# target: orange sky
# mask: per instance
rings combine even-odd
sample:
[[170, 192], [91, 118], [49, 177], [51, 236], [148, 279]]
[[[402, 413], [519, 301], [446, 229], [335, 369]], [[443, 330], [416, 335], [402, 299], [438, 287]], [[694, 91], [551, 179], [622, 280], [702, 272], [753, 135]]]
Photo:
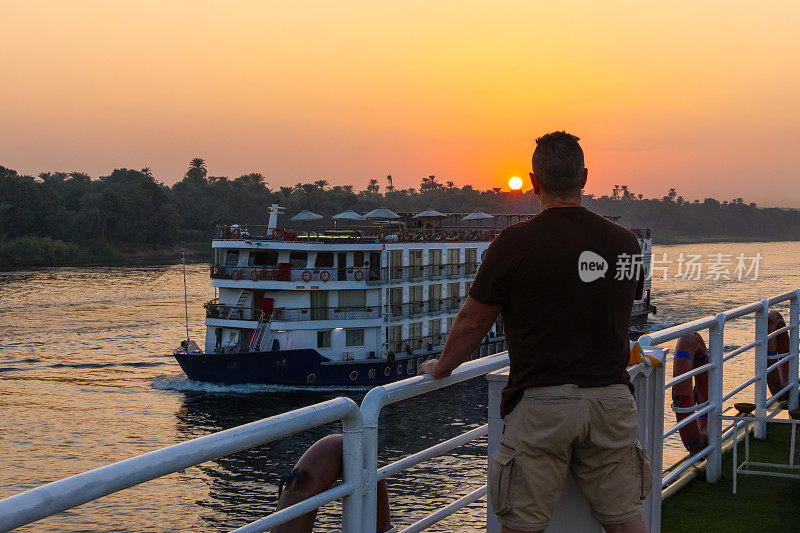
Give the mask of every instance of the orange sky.
[[647, 196], [662, 195], [672, 186], [687, 197], [741, 198], [767, 205], [800, 206], [796, 173], [800, 163], [800, 48], [796, 29], [800, 6], [795, 2], [697, 2], [665, 3], [572, 1], [554, 2], [407, 1], [403, 2], [118, 1], [26, 2], [0, 3], [0, 164], [31, 174], [46, 170], [83, 170], [96, 177], [118, 167], [151, 167], [158, 178], [170, 183], [179, 179], [192, 156], [206, 157], [210, 174], [234, 176], [260, 170], [273, 187], [322, 178], [363, 188], [369, 178], [393, 174], [396, 186], [416, 187], [427, 174], [482, 188], [507, 185], [508, 176], [526, 176], [534, 137], [552, 129], [566, 129], [581, 136], [590, 170], [589, 192], [604, 194], [617, 182]]

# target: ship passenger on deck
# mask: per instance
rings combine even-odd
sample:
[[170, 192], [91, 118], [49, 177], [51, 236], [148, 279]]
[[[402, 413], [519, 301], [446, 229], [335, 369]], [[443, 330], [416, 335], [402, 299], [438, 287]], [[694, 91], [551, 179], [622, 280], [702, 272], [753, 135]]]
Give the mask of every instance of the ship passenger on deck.
[[570, 468], [594, 515], [608, 533], [646, 531], [641, 515], [642, 502], [653, 485], [649, 462], [637, 440], [638, 416], [626, 367], [629, 359], [629, 325], [634, 296], [642, 293], [642, 272], [613, 274], [620, 261], [642, 253], [633, 232], [582, 207], [580, 195], [588, 176], [578, 138], [565, 132], [553, 132], [538, 139], [532, 160], [531, 180], [542, 211], [529, 220], [507, 227], [491, 243], [465, 302], [452, 327], [440, 359], [421, 364], [419, 371], [442, 379], [468, 359], [501, 312], [509, 347], [510, 369], [508, 384], [503, 392], [501, 412], [506, 424], [499, 448], [490, 464], [489, 499], [505, 533], [543, 531], [548, 525]]

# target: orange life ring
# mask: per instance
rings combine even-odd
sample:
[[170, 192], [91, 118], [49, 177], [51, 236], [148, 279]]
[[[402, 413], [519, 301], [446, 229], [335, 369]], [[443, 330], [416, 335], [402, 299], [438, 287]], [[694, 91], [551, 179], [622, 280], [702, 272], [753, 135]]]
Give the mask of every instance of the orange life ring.
[[402, 240], [404, 241], [408, 241], [409, 239], [409, 233], [406, 231], [402, 231], [401, 236]]
[[385, 242], [386, 238], [385, 232], [384, 231], [380, 231], [377, 236], [378, 240], [381, 242]]
[[302, 273], [301, 278], [304, 282], [309, 282], [312, 278], [312, 274], [310, 271], [306, 270]]
[[232, 229], [231, 230], [231, 234], [234, 239], [238, 239], [240, 237], [241, 233], [241, 229], [237, 227]]
[[328, 270], [323, 270], [320, 274], [320, 280], [324, 282], [326, 282], [330, 280], [330, 272], [326, 271]]
[[240, 278], [241, 273], [240, 273], [239, 269], [233, 269], [231, 276], [234, 281], [239, 280]]
[[364, 274], [363, 270], [356, 270], [354, 274], [354, 278], [356, 281], [360, 281], [363, 280], [364, 276]]
[[255, 282], [256, 280], [257, 282], [260, 278], [260, 274], [258, 270], [254, 269], [250, 271], [250, 279]]
[[[708, 401], [708, 372], [704, 372], [674, 385], [672, 389], [673, 407], [678, 422], [686, 418], [696, 411], [698, 406]], [[692, 454], [696, 453], [705, 447], [707, 439], [707, 415], [694, 420], [679, 430], [680, 436], [685, 448]], [[676, 351], [673, 368], [673, 378], [695, 369], [708, 363], [708, 352], [701, 355], [697, 354], [693, 355], [685, 351]]]

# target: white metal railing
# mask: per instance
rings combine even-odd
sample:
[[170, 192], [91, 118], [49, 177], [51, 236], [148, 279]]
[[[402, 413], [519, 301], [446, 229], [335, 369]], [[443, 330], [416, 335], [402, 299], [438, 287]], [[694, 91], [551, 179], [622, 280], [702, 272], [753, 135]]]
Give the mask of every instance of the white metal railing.
[[[789, 409], [796, 409], [798, 404], [798, 366], [800, 322], [800, 289], [770, 298], [641, 336], [638, 341], [641, 347], [660, 345], [690, 333], [708, 331], [708, 363], [663, 383], [665, 394], [674, 385], [704, 372], [708, 372], [708, 401], [684, 410], [692, 414], [668, 428], [663, 433], [662, 441], [704, 415], [708, 415], [708, 445], [703, 449], [691, 455], [662, 478], [662, 488], [676, 481], [684, 472], [702, 461], [706, 460], [706, 479], [713, 482], [718, 480], [721, 474], [721, 463], [723, 444], [734, 433], [733, 425], [723, 428], [722, 415], [728, 408], [725, 404], [747, 388], [753, 386], [753, 402], [756, 406], [756, 416], [767, 417], [767, 410], [783, 397], [788, 397]], [[754, 350], [754, 370], [752, 376], [733, 386], [729, 392], [722, 391], [725, 380], [725, 367], [724, 363], [750, 350]], [[754, 338], [753, 342], [725, 353], [725, 328], [731, 321], [748, 316], [755, 317]], [[789, 352], [772, 365], [768, 366], [767, 350], [768, 340], [788, 331], [790, 339]], [[785, 302], [789, 302], [789, 325], [768, 334], [768, 315], [770, 307]], [[768, 397], [767, 377], [769, 373], [786, 364], [790, 365], [790, 382], [774, 395]], [[765, 438], [765, 423], [753, 423], [756, 438]]]
[[343, 484], [310, 498], [239, 529], [247, 532], [264, 531], [305, 514], [321, 505], [343, 498], [343, 530], [360, 532], [362, 496], [362, 445], [363, 427], [361, 413], [354, 401], [340, 396], [331, 400], [181, 443], [38, 487], [0, 501], [0, 531], [7, 531], [144, 482], [259, 445], [338, 420], [343, 422]]
[[[496, 448], [502, 428], [499, 412], [499, 388], [490, 386], [489, 401], [489, 423], [379, 468], [378, 463], [378, 433], [380, 412], [384, 406], [497, 371], [508, 366], [508, 354], [504, 352], [471, 361], [458, 367], [450, 377], [438, 381], [424, 375], [373, 388], [365, 397], [360, 408], [349, 398], [338, 398], [172, 446], [33, 489], [0, 501], [0, 531], [6, 531], [161, 476], [337, 420], [342, 421], [344, 435], [343, 482], [333, 488], [236, 530], [247, 532], [264, 531], [303, 515], [334, 500], [342, 499], [342, 529], [347, 532], [374, 531], [377, 503], [376, 482], [476, 439], [489, 435], [488, 455]], [[664, 440], [685, 425], [708, 412], [709, 443], [706, 448], [691, 456], [661, 479], [661, 489], [670, 484], [689, 468], [706, 459], [707, 480], [716, 481], [720, 476], [722, 443], [733, 431], [732, 427], [723, 431], [721, 417], [725, 402], [752, 385], [758, 413], [763, 413], [783, 395], [788, 394], [790, 408], [796, 408], [798, 401], [798, 352], [800, 348], [800, 289], [774, 297], [642, 336], [638, 340], [643, 352], [652, 358], [627, 370], [636, 389], [636, 399], [640, 414], [640, 440], [649, 453], [655, 472], [661, 472]], [[709, 361], [701, 367], [666, 382], [664, 375], [665, 349], [657, 346], [689, 333], [708, 330], [709, 338]], [[709, 401], [694, 408], [692, 415], [664, 430], [664, 396], [671, 386], [704, 371], [709, 372]], [[403, 529], [408, 533], [422, 530], [485, 496], [488, 486], [483, 485]], [[754, 376], [723, 393], [724, 362], [755, 348]], [[724, 329], [727, 322], [749, 315], [755, 316], [755, 341], [726, 353], [724, 349]], [[574, 491], [566, 490], [554, 517], [554, 530], [575, 530], [573, 519], [581, 515], [564, 510], [585, 510], [585, 504]], [[788, 301], [790, 308], [790, 325], [771, 333], [766, 332], [768, 307]], [[644, 512], [650, 531], [658, 531], [660, 526], [661, 492], [656, 478], [654, 489], [645, 504]], [[767, 363], [767, 341], [783, 332], [790, 333], [790, 352], [770, 367]], [[767, 374], [785, 364], [791, 365], [791, 382], [775, 395], [767, 398]], [[487, 525], [490, 531], [494, 528], [492, 511], [487, 508]], [[559, 524], [559, 508], [568, 521]], [[765, 435], [756, 422], [756, 437]]]

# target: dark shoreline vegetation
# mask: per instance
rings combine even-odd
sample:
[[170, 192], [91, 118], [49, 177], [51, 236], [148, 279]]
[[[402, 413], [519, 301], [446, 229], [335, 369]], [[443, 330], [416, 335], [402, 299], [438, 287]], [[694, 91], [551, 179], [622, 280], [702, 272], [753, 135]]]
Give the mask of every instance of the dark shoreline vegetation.
[[[180, 249], [186, 248], [195, 261], [210, 258], [210, 241], [216, 224], [266, 224], [266, 208], [274, 202], [286, 207], [283, 223], [303, 208], [327, 216], [349, 209], [364, 213], [382, 205], [396, 212], [414, 212], [432, 208], [445, 212], [531, 213], [537, 210], [533, 192], [503, 192], [499, 187], [482, 191], [467, 185], [459, 188], [451, 181], [440, 182], [435, 176], [423, 177], [419, 188], [396, 189], [388, 175], [382, 191], [378, 179], [371, 179], [364, 191], [356, 191], [352, 185], [330, 187], [325, 179], [272, 190], [261, 173], [250, 173], [234, 179], [207, 175], [205, 160], [193, 158], [183, 179], [170, 187], [156, 180], [149, 169], [118, 169], [96, 180], [81, 172], [45, 172], [34, 178], [0, 166], [0, 268], [97, 264], [112, 265], [175, 262]], [[651, 227], [656, 244], [722, 241], [767, 241], [800, 240], [800, 210], [776, 208], [760, 208], [739, 198], [722, 202], [712, 198], [688, 201], [671, 188], [663, 198], [645, 198], [629, 191], [627, 186], [616, 186], [608, 196], [584, 195], [584, 205], [596, 213], [620, 217], [619, 222], [630, 227]]]

